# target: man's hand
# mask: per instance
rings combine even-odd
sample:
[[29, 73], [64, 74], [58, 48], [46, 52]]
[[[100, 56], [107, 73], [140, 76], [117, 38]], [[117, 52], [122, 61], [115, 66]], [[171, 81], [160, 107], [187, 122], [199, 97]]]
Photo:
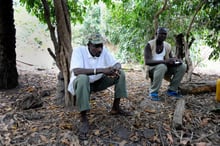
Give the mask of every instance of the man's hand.
[[166, 60], [165, 59], [165, 64], [169, 66], [169, 65], [172, 66], [176, 66], [182, 64], [182, 60], [181, 60], [177, 58], [170, 58]]
[[118, 69], [113, 66], [114, 67], [109, 67], [104, 69], [103, 72], [104, 74], [110, 77], [118, 77], [120, 74]]

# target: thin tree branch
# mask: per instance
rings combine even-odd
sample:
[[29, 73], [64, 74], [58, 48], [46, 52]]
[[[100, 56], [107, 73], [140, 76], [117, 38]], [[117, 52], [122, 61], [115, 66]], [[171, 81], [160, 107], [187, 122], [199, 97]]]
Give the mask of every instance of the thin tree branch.
[[44, 9], [44, 13], [45, 19], [47, 23], [50, 33], [52, 41], [54, 45], [56, 51], [56, 48], [58, 48], [58, 42], [56, 38], [55, 31], [55, 29], [51, 22], [50, 17], [50, 11], [49, 6], [47, 0], [41, 0], [43, 4]]
[[192, 26], [195, 20], [195, 18], [198, 13], [202, 8], [203, 6], [207, 1], [208, 0], [203, 0], [197, 7], [195, 12], [193, 16], [189, 26], [187, 30], [186, 37], [187, 44], [188, 44], [189, 34], [192, 28]]
[[52, 51], [50, 48], [47, 48], [48, 51], [51, 56], [54, 60], [56, 63], [56, 56]]
[[159, 19], [159, 15], [164, 11], [167, 9], [168, 9], [167, 2], [168, 4], [168, 0], [165, 0], [164, 3], [163, 7], [158, 11], [157, 12], [154, 16], [154, 24], [155, 32], [158, 27], [159, 20], [157, 19]]

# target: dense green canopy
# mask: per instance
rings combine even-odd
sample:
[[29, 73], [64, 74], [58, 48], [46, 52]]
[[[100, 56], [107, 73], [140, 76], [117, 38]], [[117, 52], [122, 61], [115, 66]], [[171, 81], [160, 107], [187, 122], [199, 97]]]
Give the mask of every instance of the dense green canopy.
[[[198, 40], [205, 40], [206, 44], [213, 48], [213, 51], [210, 57], [217, 60], [220, 56], [220, 36], [219, 32], [220, 26], [220, 0], [195, 0], [191, 1], [189, 0], [185, 1], [179, 0], [157, 0], [159, 1], [151, 0], [98, 0], [68, 0], [68, 4], [71, 15], [71, 20], [72, 24], [82, 23], [83, 27], [78, 31], [73, 32], [73, 36], [76, 35], [83, 36], [87, 35], [90, 31], [99, 30], [107, 37], [110, 42], [118, 46], [120, 58], [124, 61], [137, 61], [143, 64], [143, 49], [146, 44], [147, 40], [151, 39], [154, 35], [155, 29], [159, 26], [166, 26], [169, 30], [169, 34], [168, 39], [174, 47], [174, 36], [181, 33], [185, 35], [187, 42], [190, 37], [194, 37]], [[19, 0], [27, 9], [31, 13], [38, 17], [43, 22], [45, 22], [42, 0], [41, 1], [27, 0]], [[51, 14], [54, 14], [53, 0], [46, 0], [50, 5], [50, 10]], [[50, 18], [54, 24], [56, 23], [54, 17]], [[103, 4], [107, 4], [105, 8]]]

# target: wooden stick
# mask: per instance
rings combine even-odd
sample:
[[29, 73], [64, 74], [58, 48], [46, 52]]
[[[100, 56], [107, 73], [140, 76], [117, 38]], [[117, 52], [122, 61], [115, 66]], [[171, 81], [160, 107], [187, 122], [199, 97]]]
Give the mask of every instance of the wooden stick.
[[185, 108], [185, 100], [183, 99], [179, 99], [177, 102], [176, 107], [174, 112], [173, 121], [173, 127], [177, 129], [181, 129], [182, 127], [182, 121]]

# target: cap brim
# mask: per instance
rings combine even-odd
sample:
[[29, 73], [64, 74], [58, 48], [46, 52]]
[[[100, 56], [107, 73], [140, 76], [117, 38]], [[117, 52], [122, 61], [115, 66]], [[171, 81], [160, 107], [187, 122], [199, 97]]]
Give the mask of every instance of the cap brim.
[[103, 41], [91, 41], [92, 44], [103, 44]]

